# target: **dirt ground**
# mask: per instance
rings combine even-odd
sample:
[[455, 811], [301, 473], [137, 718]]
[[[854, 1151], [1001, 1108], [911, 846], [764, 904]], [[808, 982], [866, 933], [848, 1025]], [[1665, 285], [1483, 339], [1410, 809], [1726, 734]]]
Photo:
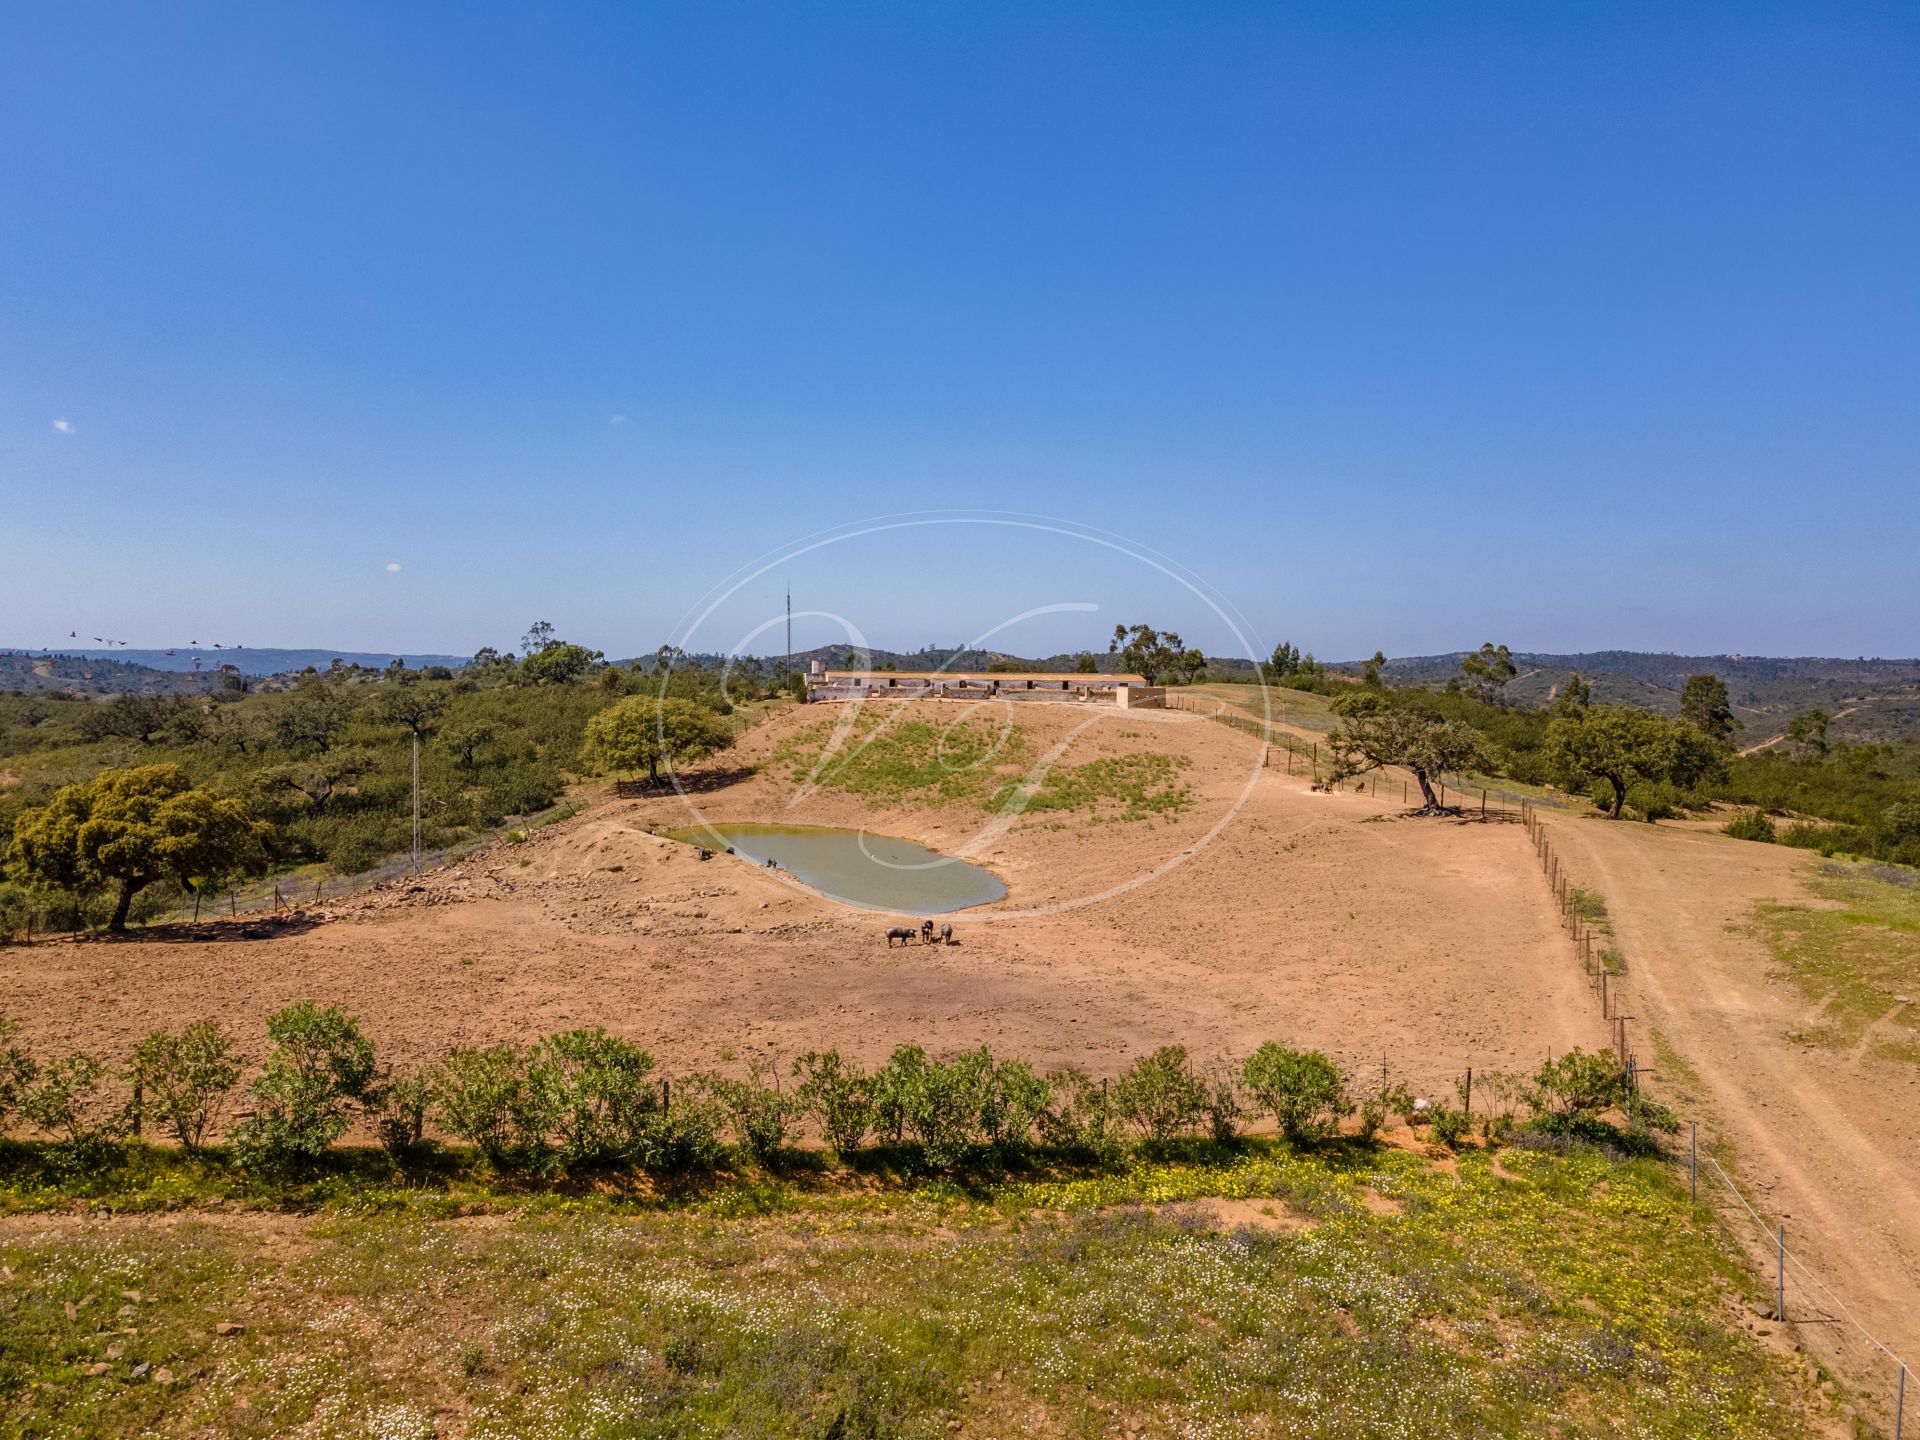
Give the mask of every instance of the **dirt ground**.
[[[82, 1048], [117, 1057], [152, 1027], [217, 1016], [258, 1055], [265, 1015], [300, 997], [337, 1003], [358, 1015], [384, 1056], [405, 1066], [456, 1044], [519, 1041], [568, 1025], [603, 1025], [652, 1050], [668, 1071], [777, 1060], [829, 1045], [871, 1062], [908, 1040], [942, 1053], [986, 1042], [1001, 1052], [1110, 1074], [1160, 1043], [1186, 1043], [1200, 1060], [1245, 1053], [1267, 1037], [1326, 1049], [1357, 1072], [1376, 1075], [1382, 1062], [1422, 1093], [1447, 1093], [1460, 1071], [1531, 1068], [1548, 1051], [1605, 1040], [1518, 823], [1413, 819], [1373, 795], [1312, 793], [1307, 780], [1257, 766], [1259, 742], [1198, 715], [1138, 712], [1027, 704], [1018, 713], [1042, 747], [1072, 736], [1066, 761], [1145, 748], [1189, 755], [1196, 804], [1176, 820], [1087, 823], [1053, 814], [1027, 817], [974, 854], [1009, 884], [1004, 902], [954, 914], [955, 945], [888, 950], [882, 934], [893, 917], [827, 902], [788, 877], [648, 834], [690, 819], [681, 798], [600, 799], [578, 816], [395, 889], [331, 908], [270, 938], [232, 939], [233, 927], [112, 942], [54, 942], [0, 951], [0, 1013], [17, 1018], [42, 1054]], [[782, 766], [696, 796], [706, 818], [864, 825], [954, 853], [974, 841], [988, 818], [972, 806], [875, 810], [844, 794], [817, 791], [798, 802]], [[792, 727], [819, 723], [818, 710], [779, 715], [748, 734], [731, 763], [758, 763]], [[1019, 913], [1118, 888], [1108, 899], [1044, 914]], [[1124, 887], [1193, 846], [1193, 856], [1155, 880]]]
[[[1700, 827], [1618, 823], [1548, 816], [1547, 831], [1574, 883], [1604, 896], [1630, 972], [1618, 991], [1641, 1042], [1657, 1031], [1671, 1060], [1656, 1084], [1690, 1118], [1700, 1119], [1702, 1146], [1724, 1141], [1733, 1151], [1729, 1164], [1763, 1218], [1787, 1223], [1787, 1245], [1833, 1293], [1824, 1293], [1790, 1263], [1787, 1308], [1811, 1343], [1890, 1396], [1895, 1368], [1852, 1330], [1846, 1309], [1900, 1355], [1920, 1357], [1920, 1076], [1920, 1066], [1871, 1058], [1865, 1045], [1846, 1055], [1788, 1039], [1817, 1019], [1816, 1010], [1784, 976], [1750, 922], [1759, 901], [1815, 905], [1800, 878], [1817, 861], [1801, 850], [1742, 842]], [[1734, 1228], [1767, 1276], [1775, 1264], [1771, 1237], [1737, 1210]]]

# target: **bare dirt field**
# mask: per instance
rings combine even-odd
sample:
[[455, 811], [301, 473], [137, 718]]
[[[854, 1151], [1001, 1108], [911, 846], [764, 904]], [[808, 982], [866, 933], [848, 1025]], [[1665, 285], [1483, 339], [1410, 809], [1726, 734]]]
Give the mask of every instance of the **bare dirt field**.
[[[1576, 885], [1596, 890], [1606, 899], [1629, 972], [1621, 994], [1641, 1033], [1657, 1032], [1677, 1064], [1659, 1078], [1660, 1089], [1701, 1120], [1702, 1140], [1728, 1144], [1732, 1169], [1750, 1188], [1757, 1211], [1786, 1221], [1789, 1246], [1862, 1322], [1902, 1355], [1920, 1354], [1920, 1137], [1920, 1066], [1873, 1058], [1866, 1046], [1842, 1054], [1791, 1038], [1818, 1018], [1817, 1007], [1784, 977], [1752, 922], [1756, 903], [1814, 904], [1801, 879], [1816, 862], [1806, 851], [1737, 841], [1702, 828], [1548, 817], [1548, 833]], [[1806, 1321], [1810, 1337], [1837, 1347], [1891, 1388], [1890, 1364], [1859, 1341], [1836, 1303], [1789, 1266], [1789, 1313]], [[1766, 1273], [1773, 1270], [1774, 1247], [1749, 1217], [1733, 1225]]]
[[[0, 951], [0, 1012], [19, 1019], [42, 1054], [80, 1048], [120, 1056], [149, 1028], [217, 1016], [258, 1054], [265, 1015], [299, 997], [338, 1003], [359, 1016], [388, 1059], [423, 1062], [451, 1044], [526, 1040], [558, 1027], [600, 1024], [651, 1049], [670, 1072], [832, 1046], [871, 1062], [907, 1040], [944, 1052], [984, 1043], [1045, 1065], [1076, 1063], [1106, 1074], [1160, 1043], [1186, 1043], [1202, 1061], [1274, 1038], [1324, 1048], [1358, 1071], [1388, 1066], [1425, 1093], [1440, 1093], [1462, 1069], [1532, 1068], [1545, 1052], [1605, 1040], [1517, 823], [1412, 820], [1370, 795], [1310, 793], [1307, 780], [1257, 768], [1258, 742], [1199, 716], [1026, 704], [1017, 715], [1036, 748], [1067, 742], [1066, 760], [1153, 750], [1186, 755], [1193, 804], [1178, 817], [1091, 822], [1057, 812], [1028, 816], [972, 854], [1009, 884], [1004, 902], [955, 914], [956, 945], [886, 949], [888, 916], [829, 903], [789, 878], [723, 855], [703, 864], [690, 848], [647, 832], [690, 820], [681, 797], [600, 798], [580, 815], [397, 888], [335, 907], [270, 938], [234, 939], [230, 928], [117, 942], [56, 942]], [[967, 803], [876, 808], [849, 794], [817, 790], [796, 803], [788, 766], [767, 758], [796, 729], [821, 723], [820, 708], [780, 715], [749, 733], [730, 763], [760, 764], [759, 773], [696, 797], [705, 818], [864, 825], [954, 852], [974, 841], [990, 817]], [[1041, 915], [1018, 913], [1117, 888], [1197, 844], [1195, 854], [1166, 874], [1093, 903]], [[956, 714], [961, 707], [916, 701], [916, 714]]]

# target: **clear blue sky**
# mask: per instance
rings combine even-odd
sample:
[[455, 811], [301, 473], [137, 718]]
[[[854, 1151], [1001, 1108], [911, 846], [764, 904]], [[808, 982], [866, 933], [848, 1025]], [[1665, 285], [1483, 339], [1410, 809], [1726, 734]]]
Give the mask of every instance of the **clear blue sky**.
[[[1020, 5], [142, 4], [13, 5], [0, 12], [0, 644], [44, 645], [74, 629], [152, 645], [207, 641], [467, 652], [550, 617], [564, 635], [627, 654], [672, 633], [697, 595], [755, 556], [820, 528], [928, 507], [1040, 512], [1134, 537], [1185, 564], [1235, 604], [1260, 645], [1289, 637], [1329, 657], [1476, 646], [1912, 655], [1920, 651], [1920, 10], [1911, 5]], [[1026, 622], [1008, 649], [1078, 645], [1144, 617], [1220, 651], [1238, 647], [1212, 612], [1145, 569], [977, 529], [896, 533], [798, 559], [746, 587], [741, 624], [778, 606], [779, 580], [891, 647], [960, 641], [1030, 606], [1077, 601], [1101, 608]], [[803, 620], [801, 642], [840, 638]]]

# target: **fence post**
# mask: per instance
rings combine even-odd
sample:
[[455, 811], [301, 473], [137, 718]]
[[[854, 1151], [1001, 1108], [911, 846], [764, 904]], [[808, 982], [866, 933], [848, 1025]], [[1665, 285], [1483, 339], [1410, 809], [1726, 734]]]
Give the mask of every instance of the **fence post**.
[[1907, 1366], [1902, 1362], [1897, 1380], [1894, 1440], [1900, 1440], [1903, 1426], [1904, 1394], [1906, 1386]]
[[1470, 1115], [1471, 1107], [1471, 1096], [1473, 1071], [1470, 1065], [1466, 1068], [1463, 1101], [1463, 1110]]
[[1782, 1221], [1777, 1228], [1777, 1317], [1783, 1324], [1786, 1320], [1784, 1305], [1784, 1224]]
[[1690, 1122], [1690, 1199], [1697, 1203], [1697, 1122]]

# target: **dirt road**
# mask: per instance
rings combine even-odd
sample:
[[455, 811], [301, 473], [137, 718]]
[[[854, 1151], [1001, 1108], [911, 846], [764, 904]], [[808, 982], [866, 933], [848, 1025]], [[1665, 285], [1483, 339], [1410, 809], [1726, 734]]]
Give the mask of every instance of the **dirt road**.
[[[1920, 1067], [1816, 1048], [1788, 1038], [1816, 1014], [1789, 981], [1779, 976], [1764, 940], [1749, 929], [1756, 902], [1812, 903], [1799, 878], [1814, 861], [1803, 851], [1744, 843], [1700, 829], [1548, 816], [1547, 831], [1575, 883], [1605, 897], [1629, 970], [1624, 1003], [1640, 1036], [1656, 1033], [1693, 1074], [1668, 1064], [1659, 1086], [1702, 1122], [1702, 1136], [1731, 1142], [1733, 1171], [1747, 1184], [1755, 1210], [1787, 1224], [1788, 1244], [1870, 1330], [1911, 1361], [1920, 1354]], [[1805, 1319], [1804, 1337], [1879, 1375], [1889, 1364], [1851, 1336], [1837, 1305], [1788, 1268], [1789, 1314]], [[1765, 1273], [1773, 1273], [1772, 1243], [1750, 1219], [1735, 1225]]]

